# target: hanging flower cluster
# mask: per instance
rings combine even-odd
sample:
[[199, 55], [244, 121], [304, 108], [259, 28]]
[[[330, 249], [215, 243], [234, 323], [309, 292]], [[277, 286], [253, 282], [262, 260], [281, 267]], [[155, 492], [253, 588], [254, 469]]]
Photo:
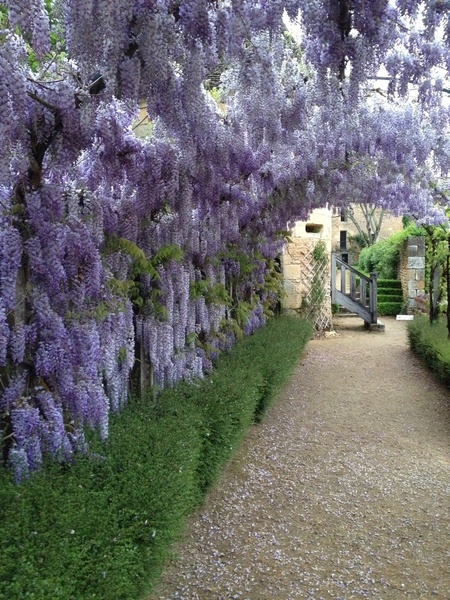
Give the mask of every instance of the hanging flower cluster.
[[[221, 351], [231, 347], [237, 337], [261, 327], [279, 300], [280, 282], [275, 266], [289, 222], [305, 219], [314, 207], [357, 201], [373, 202], [395, 211], [437, 218], [430, 184], [437, 170], [446, 171], [450, 166], [446, 129], [448, 114], [441, 102], [444, 85], [435, 75], [437, 67], [445, 74], [449, 67], [449, 13], [430, 0], [417, 12], [417, 2], [397, 2], [395, 8], [385, 0], [231, 0], [63, 0], [59, 2], [0, 0], [0, 295], [0, 428], [4, 455], [19, 480], [41, 465], [45, 456], [68, 461], [75, 451], [85, 450], [84, 429], [91, 426], [107, 437], [109, 411], [121, 409], [136, 378], [136, 352], [143, 382], [161, 387], [206, 374]], [[377, 102], [375, 75], [382, 64], [388, 69], [390, 102]], [[298, 43], [286, 31], [286, 16], [300, 21], [302, 34]], [[421, 103], [395, 102], [395, 93], [405, 94], [414, 83]], [[138, 106], [145, 105], [146, 115], [138, 116]]]

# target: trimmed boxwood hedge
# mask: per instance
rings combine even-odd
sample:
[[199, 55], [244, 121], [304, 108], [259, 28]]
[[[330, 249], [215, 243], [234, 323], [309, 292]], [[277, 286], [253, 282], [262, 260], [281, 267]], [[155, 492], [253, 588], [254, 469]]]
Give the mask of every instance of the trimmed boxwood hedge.
[[71, 600], [136, 600], [149, 594], [160, 574], [172, 544], [182, 532], [187, 516], [199, 505], [249, 428], [262, 417], [291, 373], [311, 335], [311, 324], [294, 317], [283, 316], [271, 319], [267, 326], [241, 341], [219, 360], [214, 371], [205, 379], [167, 389], [157, 398], [132, 399], [120, 414], [111, 415], [109, 440], [102, 442], [88, 431], [91, 454], [76, 456], [71, 464], [50, 464], [19, 486], [15, 484], [11, 474], [4, 470], [0, 474], [0, 599]]
[[404, 306], [404, 301], [400, 302], [379, 302], [377, 306], [378, 310], [378, 314], [381, 316], [394, 316], [398, 314], [401, 314]]
[[378, 293], [377, 291], [377, 309], [380, 316], [396, 315], [401, 313], [403, 311], [405, 302], [403, 296], [401, 281], [393, 279], [379, 279], [377, 282]]
[[378, 279], [377, 281], [377, 285], [379, 289], [387, 288], [390, 289], [396, 289], [400, 290], [402, 289], [402, 285], [400, 280], [394, 279]]
[[410, 347], [417, 355], [419, 355], [426, 365], [438, 375], [440, 379], [450, 386], [450, 345], [447, 331], [446, 320], [440, 319], [432, 324], [430, 322], [428, 316], [416, 314], [413, 320], [408, 323], [408, 336]]
[[400, 290], [396, 288], [388, 289], [390, 288], [379, 288], [378, 291], [378, 298], [383, 297], [389, 298], [390, 300], [400, 298], [404, 299], [403, 298], [402, 290]]

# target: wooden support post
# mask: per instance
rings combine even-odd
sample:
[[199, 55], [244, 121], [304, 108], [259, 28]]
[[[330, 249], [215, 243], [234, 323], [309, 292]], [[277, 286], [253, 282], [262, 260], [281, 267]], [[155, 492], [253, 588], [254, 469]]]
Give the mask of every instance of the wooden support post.
[[370, 275], [370, 281], [369, 304], [369, 308], [372, 318], [372, 323], [377, 323], [378, 319], [377, 310], [377, 273], [373, 272]]
[[354, 272], [350, 272], [350, 296], [352, 299], [356, 299], [356, 288], [357, 290], [356, 281], [356, 275]]
[[343, 263], [342, 262], [340, 266], [341, 280], [341, 292], [345, 294], [347, 289], [346, 280], [346, 269]]
[[[366, 279], [361, 278], [360, 281], [360, 297], [359, 301], [362, 306], [366, 307], [367, 305], [367, 283]], [[369, 285], [370, 287], [370, 282]]]
[[331, 259], [331, 299], [332, 303], [336, 303], [336, 271], [337, 267], [336, 262], [336, 258], [334, 254], [332, 254]]

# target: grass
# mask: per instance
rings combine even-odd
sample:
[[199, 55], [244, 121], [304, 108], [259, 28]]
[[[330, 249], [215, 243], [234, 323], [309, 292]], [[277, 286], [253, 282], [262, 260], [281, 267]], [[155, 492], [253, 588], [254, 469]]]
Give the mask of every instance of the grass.
[[450, 342], [448, 337], [446, 323], [445, 319], [441, 319], [431, 325], [428, 317], [424, 315], [416, 315], [414, 319], [408, 323], [408, 335], [410, 347], [425, 363], [432, 370], [448, 385], [450, 385]]
[[11, 474], [4, 470], [0, 474], [0, 599], [71, 600], [137, 600], [149, 593], [159, 577], [172, 545], [182, 532], [188, 515], [200, 504], [249, 428], [260, 421], [290, 375], [311, 334], [311, 325], [295, 317], [273, 318], [265, 328], [239, 342], [230, 353], [222, 356], [211, 376], [191, 384], [180, 384], [162, 393], [155, 402], [151, 399], [132, 399], [120, 415], [112, 415], [109, 440], [103, 443], [90, 433], [90, 456], [77, 456], [71, 464], [50, 464], [19, 486], [13, 483]]

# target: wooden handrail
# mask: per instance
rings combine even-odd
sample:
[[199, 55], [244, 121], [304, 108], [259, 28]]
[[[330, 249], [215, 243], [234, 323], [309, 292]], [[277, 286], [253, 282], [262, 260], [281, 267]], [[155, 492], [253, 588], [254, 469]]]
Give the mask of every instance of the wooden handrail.
[[[353, 311], [360, 315], [365, 321], [371, 324], [377, 323], [378, 318], [377, 311], [377, 273], [371, 273], [369, 277], [349, 265], [344, 261], [334, 254], [332, 254], [331, 277], [332, 302], [339, 304], [345, 308]], [[337, 286], [336, 270], [340, 269], [339, 288]], [[349, 290], [347, 285], [349, 279]]]

